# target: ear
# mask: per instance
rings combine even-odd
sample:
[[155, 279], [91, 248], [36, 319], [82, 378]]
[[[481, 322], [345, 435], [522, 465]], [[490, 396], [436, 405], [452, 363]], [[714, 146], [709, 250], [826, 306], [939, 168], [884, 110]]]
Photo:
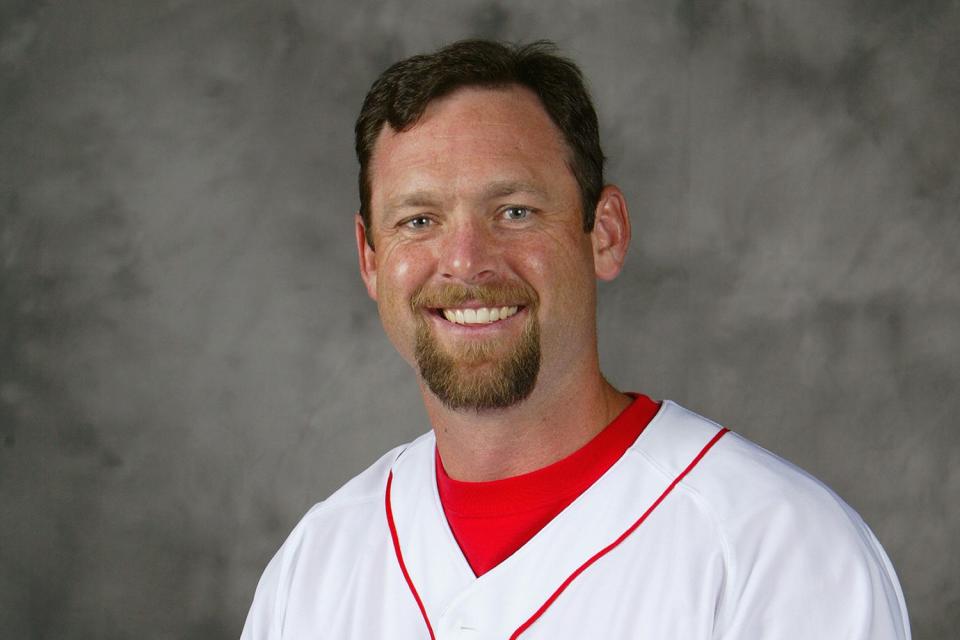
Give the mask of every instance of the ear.
[[607, 281], [614, 279], [620, 272], [624, 263], [631, 236], [631, 227], [625, 198], [620, 189], [613, 185], [606, 185], [602, 191], [595, 212], [595, 224], [591, 232], [596, 278]]
[[361, 276], [367, 289], [368, 294], [373, 300], [377, 300], [377, 288], [376, 284], [377, 268], [376, 254], [373, 248], [368, 244], [367, 235], [367, 230], [359, 213], [355, 214], [355, 230], [360, 270]]

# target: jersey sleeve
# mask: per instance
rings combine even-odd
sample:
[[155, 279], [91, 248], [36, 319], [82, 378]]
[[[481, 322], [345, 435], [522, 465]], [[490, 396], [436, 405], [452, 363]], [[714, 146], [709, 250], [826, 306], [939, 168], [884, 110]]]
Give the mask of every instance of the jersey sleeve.
[[260, 579], [240, 637], [241, 640], [279, 640], [280, 636], [278, 623], [278, 604], [281, 579], [283, 546], [268, 563]]
[[260, 579], [241, 634], [241, 640], [282, 640], [292, 572], [303, 542], [306, 523], [323, 508], [324, 503], [318, 503], [304, 515], [269, 562]]
[[892, 565], [873, 533], [855, 512], [827, 489], [819, 486], [796, 492], [800, 498], [758, 510], [737, 523], [740, 529], [730, 541], [730, 564], [726, 588], [718, 617], [715, 637], [719, 640], [807, 640], [814, 638], [825, 640], [910, 640], [910, 631], [904, 599]]

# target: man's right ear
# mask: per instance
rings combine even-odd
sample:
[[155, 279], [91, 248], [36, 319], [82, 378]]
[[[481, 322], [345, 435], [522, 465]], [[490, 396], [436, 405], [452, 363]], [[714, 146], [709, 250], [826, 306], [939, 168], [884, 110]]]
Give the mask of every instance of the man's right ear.
[[361, 276], [367, 289], [368, 294], [373, 300], [377, 301], [377, 288], [376, 284], [377, 268], [376, 253], [367, 240], [367, 231], [362, 218], [358, 212], [355, 216], [355, 230], [360, 270]]

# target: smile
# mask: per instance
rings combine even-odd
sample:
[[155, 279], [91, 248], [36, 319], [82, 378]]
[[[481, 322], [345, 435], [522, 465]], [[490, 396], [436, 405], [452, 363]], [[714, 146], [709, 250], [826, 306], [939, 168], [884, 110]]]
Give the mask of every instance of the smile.
[[509, 318], [517, 313], [519, 308], [518, 306], [504, 306], [502, 307], [458, 308], [449, 308], [440, 310], [443, 317], [450, 322], [463, 325], [475, 325], [488, 324]]

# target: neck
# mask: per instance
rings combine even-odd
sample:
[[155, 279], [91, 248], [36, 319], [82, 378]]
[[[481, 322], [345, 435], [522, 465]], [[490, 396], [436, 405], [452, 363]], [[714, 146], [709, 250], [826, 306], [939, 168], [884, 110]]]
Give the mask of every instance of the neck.
[[436, 435], [437, 446], [447, 473], [452, 478], [465, 481], [489, 481], [531, 472], [549, 465], [569, 455], [587, 443], [618, 415], [630, 402], [630, 398], [616, 390], [601, 375], [597, 365], [576, 372], [551, 388], [537, 386], [527, 399], [509, 408], [485, 411], [453, 411], [443, 406], [427, 388], [422, 388], [427, 412]]

